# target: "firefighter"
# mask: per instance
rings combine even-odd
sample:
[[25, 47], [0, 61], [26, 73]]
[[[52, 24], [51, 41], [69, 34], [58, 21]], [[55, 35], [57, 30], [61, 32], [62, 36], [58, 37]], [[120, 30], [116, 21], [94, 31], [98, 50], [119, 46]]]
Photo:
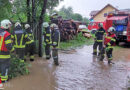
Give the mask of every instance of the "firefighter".
[[45, 45], [45, 49], [46, 59], [50, 59], [51, 57], [50, 51], [51, 39], [51, 32], [49, 24], [46, 22], [44, 22], [43, 25], [44, 31], [43, 32]]
[[51, 24], [51, 32], [52, 46], [52, 54], [54, 61], [55, 65], [59, 65], [58, 58], [58, 49], [60, 41], [60, 33], [57, 25], [55, 24]]
[[54, 13], [50, 16], [51, 22], [52, 23], [58, 24], [58, 17], [57, 19], [58, 15], [57, 13]]
[[[115, 28], [114, 27], [110, 27], [108, 30], [108, 33], [105, 38], [104, 44], [105, 46], [104, 47], [105, 49], [104, 50], [106, 51], [106, 55], [108, 59], [108, 64], [111, 64], [112, 62], [111, 63], [112, 59], [113, 46], [115, 45], [116, 41], [116, 35], [114, 34], [115, 30]], [[104, 56], [102, 53], [102, 55], [101, 62], [103, 60]], [[104, 51], [103, 52], [104, 54]]]
[[27, 33], [29, 38], [30, 38], [31, 41], [30, 42], [26, 42], [25, 55], [24, 59], [26, 62], [26, 57], [29, 52], [30, 60], [30, 61], [34, 61], [34, 49], [35, 49], [34, 36], [32, 30], [29, 24], [25, 24], [25, 28], [26, 32]]
[[99, 50], [98, 57], [100, 54], [101, 50], [103, 47], [104, 37], [106, 34], [105, 29], [104, 31], [103, 25], [104, 24], [100, 23], [98, 25], [99, 28], [95, 34], [95, 36], [93, 48], [93, 55], [95, 55], [96, 57], [97, 53], [97, 48], [99, 45]]
[[[11, 22], [10, 21], [6, 19], [6, 20], [1, 21], [0, 34], [0, 80], [1, 78], [0, 82], [2, 79], [3, 84], [5, 82], [7, 82], [8, 78], [8, 72], [10, 64], [10, 59], [11, 55], [10, 57], [10, 52], [14, 51], [13, 44], [12, 46], [11, 33], [10, 35], [9, 31], [11, 28]], [[1, 83], [0, 88], [1, 90], [3, 85]]]
[[28, 42], [32, 41], [28, 38], [28, 35], [22, 28], [21, 24], [18, 22], [17, 23], [16, 21], [15, 26], [12, 36], [12, 37], [14, 40], [14, 45], [16, 52], [16, 54], [20, 60], [21, 63], [24, 63], [25, 47], [26, 42], [30, 43]]

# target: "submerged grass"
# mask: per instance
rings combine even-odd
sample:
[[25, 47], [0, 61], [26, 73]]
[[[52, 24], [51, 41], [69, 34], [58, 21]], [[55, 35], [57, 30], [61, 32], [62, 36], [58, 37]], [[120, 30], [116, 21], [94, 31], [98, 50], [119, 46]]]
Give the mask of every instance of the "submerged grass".
[[85, 45], [92, 45], [93, 43], [93, 38], [87, 39], [89, 38], [84, 38], [86, 37], [82, 36], [82, 33], [79, 33], [78, 36], [75, 37], [74, 40], [72, 40], [65, 42], [61, 42], [60, 45], [60, 49], [67, 49], [79, 47]]

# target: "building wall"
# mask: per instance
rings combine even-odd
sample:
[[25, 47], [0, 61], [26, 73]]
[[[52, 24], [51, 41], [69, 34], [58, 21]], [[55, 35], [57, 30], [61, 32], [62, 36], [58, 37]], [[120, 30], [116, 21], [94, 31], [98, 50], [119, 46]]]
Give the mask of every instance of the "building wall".
[[102, 22], [106, 20], [106, 17], [104, 17], [104, 14], [112, 11], [116, 11], [115, 10], [113, 7], [109, 6], [108, 6], [98, 14], [93, 18], [95, 22]]

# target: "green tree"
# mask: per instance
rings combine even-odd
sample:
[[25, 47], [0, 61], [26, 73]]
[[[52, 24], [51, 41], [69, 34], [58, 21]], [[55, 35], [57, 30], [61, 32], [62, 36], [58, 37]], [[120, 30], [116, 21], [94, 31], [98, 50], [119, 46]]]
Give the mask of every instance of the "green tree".
[[10, 10], [11, 6], [11, 2], [10, 4], [9, 0], [0, 0], [0, 21], [4, 19], [6, 19], [10, 17], [11, 9]]
[[29, 22], [27, 23], [31, 24], [33, 30], [36, 35], [34, 36], [36, 36], [36, 40], [39, 40], [39, 47], [42, 47], [40, 46], [42, 42], [41, 36], [42, 32], [41, 32], [42, 27], [42, 23], [45, 21], [49, 21], [49, 17], [47, 13], [46, 12], [46, 11], [50, 11], [54, 9], [54, 7], [55, 7], [61, 2], [59, 1], [64, 1], [62, 0], [13, 0], [13, 3], [10, 3], [9, 0], [0, 0], [0, 9], [1, 13], [0, 16], [0, 20], [5, 19], [5, 18], [10, 19], [15, 22], [18, 21], [22, 22], [23, 23]]
[[72, 20], [73, 19], [78, 21], [82, 21], [83, 19], [82, 15], [81, 15], [77, 13], [73, 14]]
[[71, 19], [73, 15], [73, 11], [72, 7], [65, 8], [65, 6], [63, 6], [60, 10], [58, 14], [64, 18], [65, 19]]
[[64, 18], [62, 19], [72, 19], [78, 21], [83, 21], [83, 19], [82, 15], [78, 13], [74, 13], [73, 10], [73, 8], [71, 7], [66, 8], [64, 5], [59, 11], [58, 14]]
[[89, 24], [90, 20], [88, 18], [84, 17], [83, 20], [83, 22], [86, 22], [87, 26]]

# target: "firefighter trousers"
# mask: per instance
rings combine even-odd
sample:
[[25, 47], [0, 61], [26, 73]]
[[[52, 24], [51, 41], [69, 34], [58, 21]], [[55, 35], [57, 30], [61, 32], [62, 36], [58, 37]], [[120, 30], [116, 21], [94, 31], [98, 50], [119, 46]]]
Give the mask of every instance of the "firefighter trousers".
[[45, 49], [46, 59], [50, 59], [51, 58], [50, 51], [50, 44], [46, 44], [45, 47]]
[[16, 48], [15, 51], [16, 49], [16, 54], [17, 56], [20, 60], [20, 62], [24, 62], [25, 49], [26, 48]]
[[52, 54], [55, 65], [59, 65], [58, 58], [58, 49], [57, 48], [53, 48], [52, 50]]
[[112, 60], [112, 56], [113, 48], [106, 48], [106, 54], [109, 62], [110, 61]]
[[34, 61], [34, 57], [35, 49], [34, 51], [35, 47], [34, 43], [26, 45], [25, 52], [24, 60], [25, 59], [26, 61], [26, 57], [28, 54], [29, 52], [30, 61]]
[[104, 61], [103, 60], [105, 56], [105, 48], [104, 47], [101, 49], [100, 58], [99, 57], [100, 61]]
[[102, 48], [100, 56], [100, 61], [104, 61], [103, 60], [105, 56], [105, 51], [106, 53], [106, 55], [108, 59], [108, 61], [111, 61], [112, 60], [112, 56], [113, 48]]
[[10, 65], [10, 59], [0, 59], [0, 76], [2, 81], [7, 81], [8, 79], [8, 72]]
[[93, 46], [93, 55], [97, 55], [97, 49], [99, 46], [99, 51], [98, 55], [100, 55], [101, 51], [103, 47], [103, 46], [102, 42], [98, 42], [96, 40]]

